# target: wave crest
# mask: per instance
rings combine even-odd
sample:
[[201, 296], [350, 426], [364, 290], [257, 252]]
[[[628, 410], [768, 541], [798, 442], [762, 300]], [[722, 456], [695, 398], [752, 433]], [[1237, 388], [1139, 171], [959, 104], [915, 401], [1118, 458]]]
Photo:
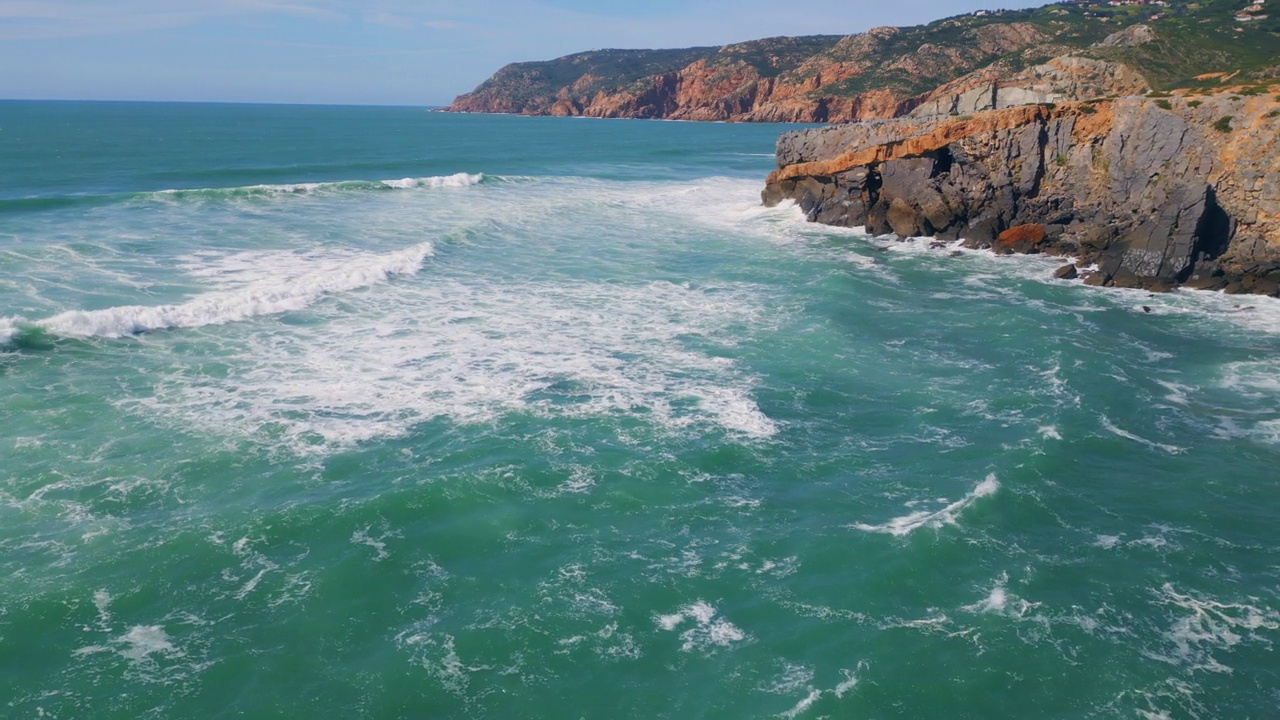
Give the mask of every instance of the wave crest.
[[263, 198], [297, 195], [398, 190], [461, 188], [502, 181], [506, 178], [478, 173], [456, 173], [450, 175], [378, 180], [358, 180], [204, 188], [170, 189], [146, 192], [126, 192], [95, 195], [45, 196], [13, 198], [0, 198], [0, 214], [34, 212], [79, 207], [90, 207], [121, 202], [128, 202], [164, 200], [171, 201], [198, 199], [212, 200], [221, 199]]
[[199, 198], [218, 198], [267, 197], [324, 193], [424, 189], [463, 188], [482, 184], [492, 177], [481, 174], [457, 173], [452, 175], [379, 180], [373, 181], [359, 180], [328, 182], [281, 184], [273, 185], [269, 184], [226, 188], [174, 189], [143, 194], [143, 197], [178, 199]]
[[163, 329], [199, 327], [241, 321], [258, 316], [301, 310], [325, 295], [353, 290], [383, 281], [393, 276], [415, 274], [424, 260], [434, 252], [431, 243], [424, 243], [388, 254], [336, 258], [320, 263], [320, 267], [291, 278], [264, 279], [235, 290], [205, 293], [180, 304], [152, 306], [122, 306], [90, 311], [72, 310], [42, 320], [27, 321], [22, 318], [9, 318], [0, 322], [0, 343], [8, 344], [22, 334], [24, 326], [66, 337], [115, 338]]

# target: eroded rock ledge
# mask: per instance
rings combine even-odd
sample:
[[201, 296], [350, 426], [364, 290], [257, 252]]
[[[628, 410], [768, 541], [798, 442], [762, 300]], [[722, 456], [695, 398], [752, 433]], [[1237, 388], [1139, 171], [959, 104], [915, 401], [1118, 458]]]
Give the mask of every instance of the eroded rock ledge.
[[1048, 253], [1076, 258], [1086, 283], [1165, 290], [1180, 286], [1280, 296], [1280, 105], [1275, 98], [1220, 95], [1202, 97], [1138, 98], [1010, 108], [971, 116], [858, 123], [783, 134], [777, 142], [778, 169], [771, 174], [762, 198], [768, 206], [793, 198], [812, 221], [841, 226], [865, 226], [870, 233], [937, 237], [999, 252]]

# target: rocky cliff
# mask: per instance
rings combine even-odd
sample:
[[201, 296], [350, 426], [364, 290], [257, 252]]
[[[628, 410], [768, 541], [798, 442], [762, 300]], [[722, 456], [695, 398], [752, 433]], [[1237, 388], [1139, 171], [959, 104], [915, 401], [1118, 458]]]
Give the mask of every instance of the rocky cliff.
[[593, 51], [542, 63], [518, 63], [503, 68], [474, 91], [457, 98], [448, 110], [470, 112], [513, 112], [536, 115], [784, 122], [834, 122], [900, 116], [936, 99], [931, 91], [944, 84], [943, 93], [964, 92], [980, 85], [990, 96], [992, 80], [1049, 58], [1045, 51], [1067, 52], [1072, 48], [1054, 44], [1052, 36], [1031, 23], [970, 19], [930, 29], [882, 27], [857, 35], [766, 39], [711, 49], [660, 52], [615, 50]]
[[507, 65], [473, 91], [458, 97], [448, 110], [572, 116], [780, 122], [836, 122], [974, 112], [1036, 102], [1059, 102], [1215, 83], [1229, 75], [1232, 82], [1263, 81], [1280, 74], [1280, 33], [1264, 21], [1239, 22], [1233, 17], [1245, 0], [1167, 0], [1167, 6], [1110, 5], [1100, 0], [1084, 0], [1031, 10], [973, 13], [914, 27], [879, 27], [860, 34], [770, 38], [720, 47], [677, 50], [597, 50], [552, 60]]
[[768, 205], [794, 199], [811, 220], [835, 225], [865, 226], [870, 233], [937, 237], [999, 252], [1051, 253], [1075, 259], [1061, 274], [1072, 278], [1078, 266], [1088, 283], [1165, 290], [1178, 286], [1280, 295], [1280, 97], [1219, 94], [1160, 98], [1135, 97], [1054, 105], [1032, 105], [958, 117], [911, 118], [851, 124], [783, 134], [777, 144], [778, 169], [770, 176], [762, 198]]

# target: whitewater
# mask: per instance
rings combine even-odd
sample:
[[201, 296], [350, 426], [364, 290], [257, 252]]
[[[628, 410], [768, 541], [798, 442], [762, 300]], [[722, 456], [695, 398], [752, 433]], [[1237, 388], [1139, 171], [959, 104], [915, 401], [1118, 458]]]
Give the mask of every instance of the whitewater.
[[1093, 288], [1053, 278], [1056, 259], [1013, 257], [806, 223], [798, 208], [758, 203], [778, 126], [447, 115], [419, 109], [85, 103], [0, 103], [0, 525], [0, 715], [18, 717], [983, 717], [1263, 718], [1275, 714], [1280, 632], [1280, 494], [1280, 302], [1267, 298]]

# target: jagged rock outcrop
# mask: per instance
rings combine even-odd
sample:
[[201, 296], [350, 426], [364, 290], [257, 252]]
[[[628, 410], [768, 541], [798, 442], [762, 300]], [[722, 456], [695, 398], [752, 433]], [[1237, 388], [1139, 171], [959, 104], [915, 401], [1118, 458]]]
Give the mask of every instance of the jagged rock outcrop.
[[1273, 97], [1214, 96], [1153, 99], [1134, 97], [1084, 103], [1016, 107], [963, 118], [901, 119], [787, 133], [778, 140], [778, 169], [771, 175], [762, 197], [767, 205], [793, 198], [811, 220], [836, 225], [866, 227], [870, 233], [937, 237], [999, 252], [1052, 253], [1077, 258], [1080, 266], [1096, 267], [1087, 283], [1166, 290], [1180, 285], [1280, 296], [1280, 130], [1280, 105]]

